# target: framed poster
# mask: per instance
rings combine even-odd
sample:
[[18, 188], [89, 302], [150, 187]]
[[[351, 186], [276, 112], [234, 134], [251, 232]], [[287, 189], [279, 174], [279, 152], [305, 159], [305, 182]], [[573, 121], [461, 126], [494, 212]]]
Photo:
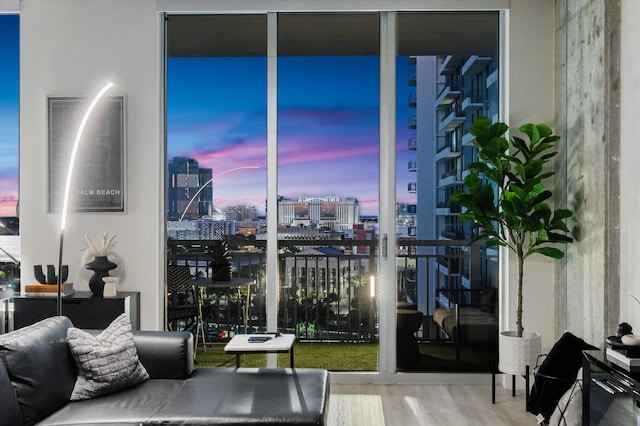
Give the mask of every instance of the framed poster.
[[[69, 199], [69, 211], [82, 212], [123, 212], [125, 207], [125, 171], [124, 98], [120, 96], [102, 98], [88, 119], [77, 151]], [[48, 97], [48, 148], [47, 175], [48, 195], [47, 206], [48, 212], [58, 211], [61, 206], [72, 148], [82, 119], [91, 99], [79, 97]]]

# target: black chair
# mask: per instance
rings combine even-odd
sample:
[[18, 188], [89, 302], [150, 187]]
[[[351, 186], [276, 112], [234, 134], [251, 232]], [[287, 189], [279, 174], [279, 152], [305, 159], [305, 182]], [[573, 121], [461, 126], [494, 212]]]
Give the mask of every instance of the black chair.
[[557, 407], [563, 415], [565, 407], [560, 406], [559, 403], [564, 394], [574, 385], [578, 371], [582, 365], [582, 350], [594, 350], [599, 349], [569, 332], [565, 332], [543, 359], [542, 363], [533, 370], [535, 378], [533, 387], [526, 402], [526, 410], [535, 415], [542, 415], [547, 422]]
[[168, 329], [174, 331], [188, 330], [192, 332], [195, 328], [195, 341], [196, 345], [201, 334], [203, 346], [205, 342], [203, 326], [203, 306], [196, 287], [193, 285], [189, 267], [185, 265], [168, 265], [167, 270], [167, 281], [168, 303], [167, 311]]

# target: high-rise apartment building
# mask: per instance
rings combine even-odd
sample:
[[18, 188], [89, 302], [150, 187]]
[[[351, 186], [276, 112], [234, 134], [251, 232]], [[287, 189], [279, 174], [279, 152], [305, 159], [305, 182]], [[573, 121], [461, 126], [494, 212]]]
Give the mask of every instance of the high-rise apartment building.
[[[459, 204], [451, 201], [451, 195], [462, 189], [465, 176], [469, 173], [468, 166], [477, 160], [477, 150], [472, 143], [473, 137], [467, 133], [475, 118], [486, 116], [495, 122], [498, 118], [498, 61], [496, 56], [461, 55], [457, 56], [441, 56], [409, 57], [409, 63], [412, 67], [408, 84], [415, 87], [415, 96], [410, 97], [409, 106], [415, 109], [415, 114], [409, 117], [408, 126], [416, 132], [408, 141], [409, 149], [416, 152], [416, 160], [409, 163], [409, 169], [416, 172], [416, 181], [409, 184], [408, 191], [417, 193], [417, 212], [420, 219], [417, 225], [417, 237], [421, 240], [468, 240], [473, 237], [470, 223], [458, 220], [462, 209]], [[488, 270], [472, 276], [483, 276], [484, 282], [470, 282], [469, 265], [464, 265], [461, 261], [429, 268], [424, 264], [418, 264], [418, 275], [429, 270], [432, 276], [422, 282], [419, 292], [429, 292], [432, 306], [420, 308], [431, 312], [435, 303], [434, 286], [439, 286], [472, 288], [487, 285], [486, 280], [491, 275]], [[462, 255], [469, 248], [463, 247], [450, 247], [443, 250], [448, 255]], [[418, 248], [422, 254], [434, 254], [434, 248]], [[482, 268], [490, 269], [486, 264]]]
[[[213, 190], [210, 181], [212, 174], [212, 169], [199, 167], [198, 161], [187, 157], [175, 157], [168, 163], [168, 179], [167, 192], [168, 220], [179, 220], [184, 214], [184, 219], [195, 219], [210, 214], [213, 209]], [[197, 200], [192, 201], [197, 193]]]

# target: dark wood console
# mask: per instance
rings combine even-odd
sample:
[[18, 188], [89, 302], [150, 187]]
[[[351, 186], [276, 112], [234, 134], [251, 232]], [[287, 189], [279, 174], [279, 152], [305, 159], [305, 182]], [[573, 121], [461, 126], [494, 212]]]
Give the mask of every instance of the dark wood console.
[[[87, 329], [105, 329], [120, 313], [129, 313], [133, 330], [139, 330], [139, 292], [118, 292], [115, 297], [95, 298], [92, 293], [79, 291], [63, 298], [62, 309], [62, 314], [70, 319], [75, 327]], [[56, 315], [56, 297], [42, 296], [14, 296], [14, 330], [49, 317]]]

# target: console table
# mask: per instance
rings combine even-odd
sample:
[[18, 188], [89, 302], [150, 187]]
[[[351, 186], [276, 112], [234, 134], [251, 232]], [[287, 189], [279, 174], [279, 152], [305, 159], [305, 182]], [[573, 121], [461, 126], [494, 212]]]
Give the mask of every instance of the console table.
[[[126, 313], [130, 316], [132, 329], [139, 330], [139, 292], [118, 292], [115, 297], [107, 297], [101, 298], [93, 297], [93, 293], [89, 292], [78, 291], [72, 295], [64, 296], [62, 300], [62, 314], [70, 319], [75, 327], [87, 329], [105, 329], [120, 313]], [[56, 297], [44, 296], [21, 296], [14, 296], [14, 328], [17, 329], [49, 317], [56, 315]]]
[[583, 374], [582, 425], [605, 425], [609, 426], [620, 425], [637, 425], [637, 420], [640, 416], [640, 372], [630, 372], [608, 361], [603, 350], [594, 350], [592, 351], [583, 351]]

